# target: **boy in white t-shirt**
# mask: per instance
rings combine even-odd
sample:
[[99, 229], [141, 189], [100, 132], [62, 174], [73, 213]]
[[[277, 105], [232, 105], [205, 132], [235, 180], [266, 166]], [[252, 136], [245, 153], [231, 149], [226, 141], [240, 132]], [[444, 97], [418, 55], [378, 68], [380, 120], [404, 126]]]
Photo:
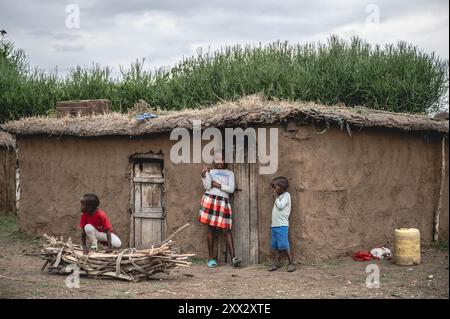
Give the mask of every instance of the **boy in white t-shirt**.
[[279, 259], [280, 253], [285, 252], [287, 256], [289, 263], [287, 270], [288, 272], [292, 272], [296, 270], [290, 250], [288, 238], [289, 218], [291, 211], [291, 196], [286, 190], [288, 187], [288, 180], [284, 177], [280, 176], [273, 179], [271, 185], [273, 189], [273, 195], [275, 199], [274, 205], [272, 211], [272, 219], [271, 230], [272, 256], [273, 260], [272, 265], [269, 269], [269, 271], [274, 271], [280, 268]]

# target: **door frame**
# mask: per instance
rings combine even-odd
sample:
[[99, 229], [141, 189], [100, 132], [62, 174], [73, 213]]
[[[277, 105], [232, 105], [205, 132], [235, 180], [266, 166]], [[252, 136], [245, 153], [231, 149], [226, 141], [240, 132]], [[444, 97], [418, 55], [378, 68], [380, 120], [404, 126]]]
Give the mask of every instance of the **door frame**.
[[[242, 163], [238, 164], [232, 164], [230, 168], [236, 173], [235, 165], [245, 165], [247, 166], [243, 171], [248, 174], [248, 185], [245, 187], [248, 191], [248, 218], [249, 246], [250, 260], [248, 265], [259, 264], [261, 259], [260, 238], [260, 213], [259, 209], [258, 174], [258, 167], [257, 163]], [[239, 210], [236, 210], [235, 199], [236, 194], [233, 194], [231, 201], [233, 211], [233, 215], [240, 214]], [[235, 243], [235, 248], [236, 256], [242, 258], [242, 256], [238, 256], [236, 246], [240, 244], [236, 240], [236, 228], [234, 225], [232, 231], [233, 235], [233, 239]], [[236, 191], [239, 191], [241, 186], [237, 182], [236, 187]]]
[[[235, 227], [235, 216], [240, 214], [239, 210], [236, 211], [235, 198], [241, 187], [238, 183], [238, 177], [236, 174], [236, 165], [247, 166], [244, 171], [248, 172], [248, 195], [249, 203], [248, 201], [249, 244], [250, 261], [247, 265], [259, 264], [261, 260], [260, 227], [259, 196], [258, 182], [259, 184], [259, 162], [253, 163], [248, 163], [248, 148], [246, 143], [245, 146], [245, 163], [235, 163], [236, 153], [236, 148], [235, 141], [233, 141], [233, 163], [228, 163], [228, 169], [232, 170], [235, 175], [236, 183], [235, 193], [230, 196], [230, 202], [233, 212], [233, 223], [232, 232], [236, 256], [242, 258], [242, 256], [238, 256], [236, 247], [240, 244], [236, 242]], [[220, 235], [219, 240], [218, 252], [219, 256], [223, 254], [225, 263], [229, 261], [228, 254], [224, 238]], [[223, 145], [225, 145], [225, 141], [223, 141]]]
[[[155, 154], [152, 152], [147, 153], [140, 153], [130, 156], [129, 161], [129, 169], [128, 167], [129, 174], [128, 176], [130, 180], [130, 196], [128, 210], [130, 217], [129, 247], [132, 248], [136, 247], [135, 238], [135, 220], [134, 222], [135, 214], [135, 185], [133, 180], [134, 176], [134, 165], [140, 162], [153, 162], [157, 161], [161, 163], [161, 172], [164, 180], [165, 177], [164, 156], [162, 152]], [[164, 217], [162, 233], [162, 237], [166, 236], [167, 225], [166, 212], [166, 207], [164, 183], [163, 182], [162, 189], [162, 195], [161, 203], [163, 210]]]

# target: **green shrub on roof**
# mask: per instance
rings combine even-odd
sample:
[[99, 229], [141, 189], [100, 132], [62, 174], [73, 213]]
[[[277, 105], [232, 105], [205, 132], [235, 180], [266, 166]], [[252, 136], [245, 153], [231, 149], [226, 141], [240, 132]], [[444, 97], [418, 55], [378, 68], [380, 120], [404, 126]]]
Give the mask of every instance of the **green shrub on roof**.
[[57, 77], [56, 73], [29, 69], [26, 59], [17, 67], [21, 70], [13, 73], [14, 67], [7, 62], [15, 53], [9, 47], [9, 56], [1, 53], [6, 43], [0, 44], [0, 122], [25, 116], [45, 114], [53, 109], [58, 100], [107, 98], [111, 100], [113, 110], [125, 112], [142, 98], [152, 106], [169, 110], [191, 108], [213, 104], [222, 100], [235, 100], [246, 95], [262, 93], [269, 99], [276, 98], [285, 100], [312, 101], [329, 105], [342, 103], [350, 107], [359, 105], [387, 111], [425, 114], [435, 112], [446, 107], [448, 87], [448, 61], [440, 58], [433, 53], [429, 54], [412, 45], [400, 41], [397, 45], [373, 46], [357, 37], [347, 41], [332, 35], [326, 43], [292, 44], [285, 42], [277, 42], [266, 45], [226, 47], [218, 51], [199, 52], [194, 56], [185, 58], [171, 68], [162, 68], [154, 71], [144, 70], [144, 60], [136, 60], [129, 69], [121, 69], [121, 76], [114, 79], [110, 68], [94, 64], [90, 67], [76, 67], [64, 78]]

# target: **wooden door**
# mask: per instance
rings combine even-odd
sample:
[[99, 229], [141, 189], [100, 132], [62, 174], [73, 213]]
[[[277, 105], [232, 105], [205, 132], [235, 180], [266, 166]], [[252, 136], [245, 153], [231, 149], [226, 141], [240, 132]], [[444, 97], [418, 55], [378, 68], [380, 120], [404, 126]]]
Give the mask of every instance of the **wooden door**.
[[133, 164], [133, 181], [132, 210], [132, 241], [131, 239], [132, 246], [138, 249], [148, 248], [155, 244], [161, 243], [165, 236], [165, 222], [164, 199], [164, 194], [163, 190], [164, 180], [162, 166], [162, 161], [155, 160], [151, 161], [141, 160]]
[[233, 210], [233, 224], [232, 231], [234, 239], [235, 252], [236, 256], [241, 258], [244, 265], [256, 264], [260, 262], [259, 249], [259, 222], [258, 209], [257, 186], [257, 168], [256, 164], [250, 163], [236, 163], [230, 166], [235, 175], [236, 183], [236, 191], [233, 196], [231, 202]]

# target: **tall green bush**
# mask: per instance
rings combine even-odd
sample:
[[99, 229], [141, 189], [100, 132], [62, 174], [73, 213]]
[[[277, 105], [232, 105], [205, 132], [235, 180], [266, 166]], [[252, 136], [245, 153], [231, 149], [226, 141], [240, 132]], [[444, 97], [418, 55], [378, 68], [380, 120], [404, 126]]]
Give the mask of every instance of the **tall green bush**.
[[149, 71], [144, 69], [144, 60], [136, 60], [129, 69], [122, 69], [120, 78], [113, 78], [109, 68], [94, 64], [90, 67], [76, 67], [63, 78], [58, 77], [56, 73], [31, 70], [23, 52], [15, 49], [11, 43], [3, 41], [0, 45], [0, 122], [25, 116], [44, 114], [52, 111], [56, 102], [60, 100], [106, 98], [111, 99], [113, 111], [125, 111], [140, 99], [144, 99], [153, 106], [168, 109], [192, 108], [215, 103], [221, 100], [234, 100], [249, 94], [262, 93], [269, 98], [303, 101], [312, 101], [329, 105], [342, 103], [350, 107], [361, 105], [370, 108], [397, 112], [420, 113], [432, 113], [446, 107], [448, 87], [448, 61], [424, 52], [412, 45], [400, 41], [397, 45], [373, 46], [359, 38], [353, 38], [349, 41], [345, 41], [336, 36], [331, 36], [326, 43], [290, 44], [286, 42], [277, 42], [266, 45], [226, 47], [218, 51], [208, 51], [184, 59], [171, 68]]

